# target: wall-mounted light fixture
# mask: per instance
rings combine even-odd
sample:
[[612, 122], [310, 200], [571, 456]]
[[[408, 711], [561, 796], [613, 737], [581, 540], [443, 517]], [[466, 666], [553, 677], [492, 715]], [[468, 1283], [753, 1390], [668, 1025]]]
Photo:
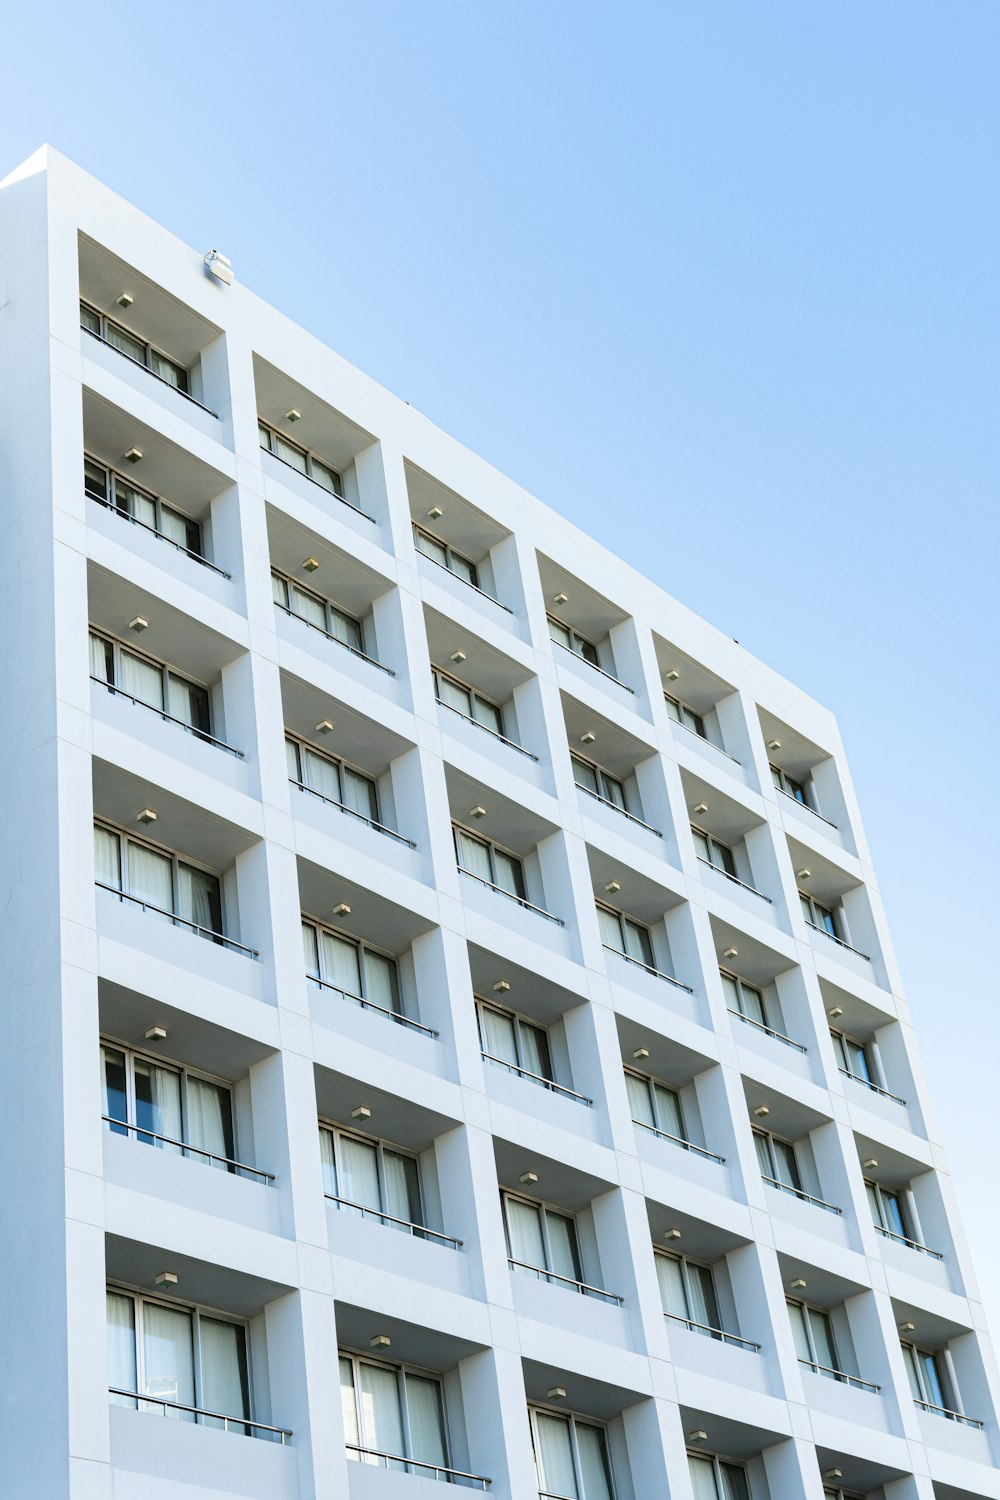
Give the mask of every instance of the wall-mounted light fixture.
[[226, 286], [232, 286], [234, 279], [234, 275], [230, 259], [214, 248], [203, 256], [203, 262], [207, 272]]
[[153, 823], [157, 820], [157, 815], [156, 811], [147, 807], [140, 810], [137, 815], [136, 821], [142, 825], [147, 826]]

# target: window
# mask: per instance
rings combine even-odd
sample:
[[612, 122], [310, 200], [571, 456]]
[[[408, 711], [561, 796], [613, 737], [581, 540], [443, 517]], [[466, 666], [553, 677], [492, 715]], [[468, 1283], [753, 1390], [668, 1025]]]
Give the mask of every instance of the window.
[[432, 676], [436, 697], [439, 702], [499, 736], [504, 737], [503, 715], [501, 707], [475, 690], [442, 672], [438, 667], [432, 667]]
[[393, 1227], [406, 1231], [422, 1224], [422, 1209], [417, 1158], [383, 1142], [320, 1124], [320, 1143], [325, 1195], [338, 1200], [343, 1211], [364, 1215], [366, 1211], [376, 1216], [403, 1221]]
[[303, 920], [303, 939], [307, 974], [350, 998], [396, 1014], [401, 1014], [396, 960], [361, 942], [342, 936], [309, 921]]
[[310, 452], [291, 441], [278, 431], [258, 421], [260, 447], [309, 478], [339, 499], [344, 499], [342, 478], [339, 472]]
[[414, 527], [416, 549], [478, 590], [480, 587], [477, 565], [448, 544], [441, 541], [419, 527]]
[[217, 943], [223, 943], [221, 883], [218, 875], [182, 860], [174, 854], [99, 823], [94, 824], [95, 878], [99, 885], [132, 898], [154, 913], [196, 928], [201, 936]]
[[954, 1397], [943, 1351], [929, 1351], [908, 1343], [901, 1343], [912, 1397], [918, 1403], [947, 1411], [957, 1411], [957, 1404]]
[[[339, 1360], [343, 1419], [348, 1455], [354, 1460], [407, 1473], [424, 1473], [420, 1465], [439, 1470], [448, 1469], [448, 1449], [444, 1400], [440, 1378], [429, 1373], [342, 1352]], [[442, 1473], [430, 1477], [447, 1477]]]
[[686, 1257], [674, 1256], [657, 1250], [654, 1255], [663, 1312], [670, 1318], [687, 1324], [693, 1331], [718, 1338], [722, 1337], [721, 1320], [711, 1267], [691, 1261]]
[[625, 1078], [633, 1122], [669, 1136], [680, 1143], [687, 1144], [685, 1135], [680, 1098], [676, 1091], [648, 1076], [626, 1069]]
[[107, 1127], [112, 1134], [131, 1136], [138, 1142], [194, 1159], [229, 1172], [236, 1172], [232, 1097], [228, 1086], [178, 1065], [163, 1062], [106, 1041], [101, 1048], [104, 1105]]
[[600, 932], [604, 946], [649, 968], [654, 968], [654, 958], [651, 935], [649, 929], [622, 913], [598, 903], [596, 907]]
[[380, 822], [376, 781], [342, 761], [317, 750], [303, 742], [286, 735], [285, 743], [289, 779], [364, 820], [376, 823]]
[[113, 470], [85, 454], [84, 469], [86, 494], [109, 508], [114, 509], [147, 527], [178, 546], [202, 559], [201, 529], [198, 523], [148, 491], [141, 489]]
[[165, 664], [134, 650], [111, 637], [91, 630], [89, 635], [90, 673], [92, 678], [152, 709], [179, 721], [199, 737], [211, 738], [211, 698], [207, 688], [181, 675]]
[[703, 739], [707, 738], [704, 722], [702, 716], [678, 699], [665, 692], [664, 697], [668, 713], [674, 720], [695, 733]]
[[557, 1496], [562, 1500], [613, 1500], [614, 1493], [605, 1431], [603, 1427], [575, 1416], [529, 1408], [533, 1447], [540, 1496]]
[[754, 1128], [754, 1141], [761, 1173], [764, 1178], [799, 1193], [803, 1191], [795, 1150], [793, 1144]]
[[585, 760], [574, 753], [571, 757], [574, 777], [577, 786], [612, 805], [622, 811], [628, 811], [627, 802], [623, 783], [595, 764]]
[[800, 1363], [814, 1367], [820, 1367], [817, 1372], [836, 1379], [841, 1373], [831, 1319], [828, 1312], [791, 1299], [786, 1298], [796, 1350]]
[[875, 1076], [872, 1060], [867, 1046], [832, 1029], [830, 1033], [840, 1070], [867, 1084], [878, 1087]]
[[836, 919], [834, 911], [818, 902], [814, 898], [800, 890], [799, 894], [803, 917], [808, 924], [824, 932], [835, 939], [842, 940], [842, 934], [839, 930], [839, 923]]
[[502, 1195], [509, 1253], [515, 1270], [536, 1276], [545, 1281], [568, 1281], [578, 1284], [583, 1280], [574, 1218], [561, 1211], [506, 1193]]
[[560, 621], [548, 615], [548, 628], [551, 639], [596, 667], [600, 665], [597, 649], [594, 644]]
[[776, 788], [808, 808], [812, 805], [807, 795], [805, 782], [796, 780], [771, 762], [770, 767], [773, 782]]
[[753, 1023], [771, 1030], [765, 1007], [763, 993], [737, 976], [726, 971], [720, 971], [727, 1007], [729, 1011]]
[[744, 1466], [739, 1464], [702, 1454], [688, 1454], [688, 1462], [694, 1500], [752, 1500]]
[[150, 370], [161, 379], [185, 394], [189, 394], [189, 376], [187, 370], [120, 324], [107, 317], [91, 306], [81, 301], [80, 306], [81, 327], [95, 335], [134, 361]]
[[704, 862], [732, 877], [738, 878], [732, 849], [711, 835], [692, 825], [692, 834], [697, 855]]
[[274, 601], [280, 608], [318, 629], [355, 652], [364, 656], [364, 638], [362, 622], [322, 596], [304, 588], [298, 583], [272, 570], [272, 589]]
[[454, 835], [459, 869], [519, 900], [527, 900], [522, 861], [519, 857], [454, 825]]
[[107, 1354], [112, 1403], [217, 1428], [228, 1426], [221, 1418], [238, 1419], [228, 1430], [247, 1434], [251, 1429], [240, 1424], [251, 1419], [250, 1376], [246, 1325], [194, 1307], [175, 1304], [109, 1287], [106, 1294]]
[[546, 1030], [513, 1012], [477, 999], [477, 1013], [481, 1046], [484, 1057], [511, 1070], [531, 1076], [538, 1082], [553, 1082], [553, 1072]]
[[875, 1227], [889, 1236], [900, 1238], [913, 1242], [904, 1205], [903, 1194], [884, 1187], [870, 1180], [865, 1179], [865, 1188]]

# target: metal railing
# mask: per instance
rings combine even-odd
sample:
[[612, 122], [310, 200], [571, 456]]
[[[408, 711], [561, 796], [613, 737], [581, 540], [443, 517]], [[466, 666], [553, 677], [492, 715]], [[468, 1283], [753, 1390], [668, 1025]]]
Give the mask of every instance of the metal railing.
[[568, 1088], [550, 1079], [484, 1051], [481, 1054], [484, 1060], [488, 1061], [549, 1090], [568, 1097], [589, 1107], [593, 1106], [593, 1100]]
[[762, 1178], [765, 1183], [801, 1200], [820, 1207], [833, 1214], [841, 1216], [843, 1212], [839, 1207], [833, 1205], [802, 1190], [780, 1181], [766, 1174], [762, 1174]]
[[608, 798], [586, 786], [576, 782], [577, 787], [595, 800], [612, 809], [630, 821], [662, 838], [662, 833], [658, 830]]
[[453, 577], [476, 592], [497, 607], [506, 612], [513, 614], [513, 611], [494, 596], [462, 576], [446, 564], [431, 556], [418, 547], [415, 547], [416, 554], [431, 563], [446, 571]]
[[414, 1468], [437, 1480], [485, 1491], [492, 1482], [490, 1478], [459, 1470], [443, 1465], [349, 1443], [345, 1445], [347, 1453], [355, 1455], [357, 1462], [375, 1462], [382, 1467], [398, 1466], [407, 1472]]
[[917, 1407], [930, 1413], [944, 1417], [959, 1424], [968, 1426], [981, 1431], [984, 1426], [984, 1422], [918, 1398], [913, 1398]]
[[725, 878], [770, 904], [774, 904], [772, 899], [754, 887], [718, 865], [698, 855], [697, 860]]
[[816, 809], [806, 802], [787, 791], [782, 787], [775, 787], [779, 792], [800, 807], [808, 811], [814, 816], [832, 828], [837, 830], [839, 826], [827, 818]]
[[330, 1193], [325, 1193], [324, 1197], [335, 1204], [341, 1209], [357, 1212], [363, 1218], [367, 1216], [386, 1224], [390, 1224], [406, 1230], [415, 1238], [428, 1238], [457, 1249], [462, 1247], [463, 1241], [446, 1234], [398, 1217], [385, 1212]]
[[665, 981], [689, 994], [693, 994], [693, 989], [663, 972], [623, 951], [605, 943], [602, 945], [606, 951], [613, 953], [627, 962], [636, 966], [653, 976]]
[[455, 714], [460, 718], [494, 737], [502, 743], [535, 762], [539, 760], [538, 756], [496, 730], [449, 704], [436, 695], [436, 700], [440, 706]]
[[123, 350], [111, 340], [81, 324], [81, 329], [102, 344], [110, 348], [146, 373], [219, 421], [218, 414], [213, 411], [192, 395], [161, 375], [142, 360], [139, 359]]
[[338, 492], [328, 488], [310, 475], [271, 450], [260, 445], [262, 452], [266, 452], [271, 458], [287, 467], [320, 489], [326, 494], [336, 499], [373, 524], [377, 524], [375, 518]]
[[945, 1259], [944, 1254], [900, 1233], [876, 1224], [875, 1228], [877, 1233], [895, 1242], [900, 1243], [933, 1259], [940, 1261]]
[[758, 1021], [754, 1018], [748, 1016], [737, 1010], [727, 1007], [729, 1013], [755, 1029], [769, 1036], [802, 1053], [807, 1053], [807, 1047], [797, 1042], [764, 1023]]
[[216, 1412], [151, 1394], [140, 1393], [116, 1387], [108, 1387], [110, 1395], [135, 1401], [139, 1407], [154, 1406], [161, 1409], [161, 1414], [167, 1416], [168, 1410], [191, 1414], [200, 1422], [222, 1422], [225, 1431], [234, 1430], [250, 1436], [266, 1436], [266, 1440], [280, 1442], [283, 1446], [293, 1435], [291, 1430], [254, 1420], [244, 1416], [234, 1416]]
[[634, 696], [634, 689], [600, 666], [590, 661], [580, 653], [560, 641], [553, 640], [553, 644], [567, 652], [586, 665]]
[[229, 745], [223, 741], [154, 705], [91, 673], [90, 680], [114, 696], [123, 698], [135, 705], [145, 708], [154, 713], [163, 720], [177, 725], [195, 737], [223, 750], [237, 758], [244, 759], [244, 752]]
[[755, 1342], [699, 1322], [681, 1315], [665, 1312], [664, 1317], [669, 1320], [678, 1322], [690, 1330], [730, 1345], [743, 1348], [756, 1353], [760, 1353], [761, 1345]]
[[610, 1293], [574, 1278], [523, 1262], [512, 1257], [508, 1257], [508, 1264], [516, 1270], [533, 1273], [537, 1279], [549, 1282], [554, 1282], [573, 1289], [583, 1295], [592, 1297], [617, 1306], [622, 1306], [624, 1300], [622, 1296]]
[[280, 602], [274, 601], [276, 608], [292, 618], [304, 624], [309, 628], [314, 630], [358, 658], [371, 665], [391, 677], [395, 677], [395, 671], [358, 648], [352, 646], [348, 643], [341, 640], [322, 626], [316, 624]]
[[362, 1008], [374, 1011], [398, 1024], [434, 1038], [440, 1036], [438, 1031], [403, 1014], [365, 998], [344, 990], [312, 974], [307, 974], [308, 979], [320, 988], [328, 991], [356, 1004]]
[[841, 1067], [837, 1070], [843, 1075], [863, 1085], [871, 1091], [889, 1100], [905, 1107], [907, 1101], [868, 1079]]
[[140, 1142], [155, 1141], [207, 1160], [218, 1163], [234, 1174], [247, 1173], [268, 1183], [275, 1182], [275, 1175], [178, 1139], [168, 1137], [150, 1129], [104, 1114], [101, 1119], [113, 1128], [111, 1133], [119, 1133], [134, 1134]]
[[804, 917], [806, 925], [827, 937], [843, 948], [854, 953], [866, 961], [871, 962], [870, 956], [857, 949], [836, 934]]
[[182, 927], [216, 944], [259, 961], [259, 952], [235, 940], [184, 917], [103, 882], [98, 880], [94, 882], [98, 888], [110, 893], [122, 902], [137, 906], [142, 910], [166, 918], [174, 925]]
[[180, 552], [229, 581], [232, 575], [211, 562], [201, 554], [185, 546], [150, 524], [139, 519], [107, 499], [86, 491], [87, 498], [129, 522], [151, 533], [159, 539], [166, 542]]
[[546, 910], [492, 882], [458, 865], [459, 874], [477, 882], [494, 891], [502, 894], [524, 908], [542, 916], [560, 927], [565, 927], [564, 921]]
[[707, 735], [702, 734], [691, 726], [670, 716], [672, 723], [693, 735], [716, 752], [729, 759], [739, 766], [743, 763], [730, 753], [710, 740]]
[[323, 794], [293, 778], [289, 778], [291, 784], [300, 790], [335, 808], [340, 812], [363, 823], [375, 831], [412, 849], [416, 848], [415, 842], [375, 820], [337, 800]]
[[680, 1147], [701, 1157], [712, 1160], [719, 1164], [724, 1164], [725, 1158], [709, 1150], [645, 1122], [633, 1118], [633, 1124], [648, 1131], [657, 1137]]
[[799, 1364], [823, 1376], [862, 1390], [877, 1394], [882, 1389], [879, 1385], [851, 1375], [845, 1372], [821, 1364], [817, 1362], [799, 1357]]

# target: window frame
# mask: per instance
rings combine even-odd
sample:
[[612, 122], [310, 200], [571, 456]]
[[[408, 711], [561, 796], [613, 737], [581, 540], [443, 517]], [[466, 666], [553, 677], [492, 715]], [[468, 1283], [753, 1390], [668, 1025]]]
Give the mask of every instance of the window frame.
[[419, 1378], [432, 1381], [438, 1386], [446, 1462], [442, 1467], [452, 1469], [453, 1446], [444, 1378], [440, 1372], [413, 1364], [384, 1359], [338, 1344], [338, 1376], [342, 1359], [351, 1362], [356, 1429], [358, 1436], [357, 1452], [348, 1454], [350, 1461], [366, 1463], [368, 1455], [381, 1454], [386, 1451], [374, 1448], [365, 1443], [363, 1402], [358, 1371], [362, 1364], [391, 1372], [395, 1375], [399, 1418], [406, 1453], [388, 1456], [398, 1458], [402, 1463], [417, 1466], [418, 1475], [422, 1466], [434, 1468], [433, 1462], [419, 1457], [413, 1453], [406, 1386], [406, 1375], [411, 1374]]
[[[704, 1331], [726, 1342], [746, 1343], [747, 1341], [726, 1333], [722, 1326], [722, 1313], [720, 1305], [714, 1267], [710, 1264], [680, 1252], [666, 1250], [654, 1245], [654, 1256], [679, 1263], [686, 1311], [683, 1316], [669, 1313], [667, 1309], [662, 1309], [665, 1316], [693, 1325], [691, 1331]], [[692, 1309], [696, 1304], [692, 1295], [690, 1273], [692, 1269], [708, 1274], [718, 1318], [717, 1326], [701, 1323], [693, 1314]]]
[[[768, 1156], [771, 1166], [770, 1178], [782, 1187], [796, 1194], [803, 1194], [811, 1200], [812, 1196], [802, 1187], [802, 1176], [796, 1148], [796, 1143], [754, 1124], [752, 1130], [753, 1134], [767, 1141]], [[797, 1180], [793, 1183], [785, 1182], [777, 1169], [777, 1159], [774, 1149], [775, 1141], [790, 1151], [794, 1167], [794, 1175]]]
[[[958, 1395], [946, 1355], [946, 1347], [936, 1350], [924, 1348], [910, 1340], [901, 1339], [900, 1343], [906, 1359], [908, 1377], [912, 1377], [911, 1382], [915, 1381], [921, 1395], [913, 1398], [936, 1411], [945, 1411], [964, 1417], [959, 1404]], [[927, 1358], [932, 1360], [943, 1399], [941, 1404], [932, 1399], [927, 1383], [924, 1362]]]
[[[488, 1053], [482, 1018], [483, 1011], [491, 1011], [513, 1022], [514, 1041], [517, 1060], [515, 1066], [518, 1072], [540, 1077], [548, 1084], [556, 1084], [549, 1034], [549, 1029], [521, 1013], [478, 995], [474, 995], [481, 1052], [489, 1061], [493, 1055]], [[541, 1033], [544, 1039], [549, 1068], [549, 1075], [536, 1075], [533, 1069], [527, 1068], [524, 1062], [525, 1054], [521, 1037], [522, 1026]], [[508, 1066], [505, 1059], [496, 1059], [501, 1066]]]
[[[388, 1200], [385, 1161], [385, 1149], [396, 1155], [412, 1161], [415, 1167], [421, 1220], [406, 1221], [411, 1227], [423, 1230], [428, 1227], [422, 1221], [426, 1211], [425, 1195], [419, 1154], [384, 1138], [368, 1135], [363, 1132], [349, 1129], [337, 1122], [323, 1116], [318, 1116], [318, 1131], [327, 1133], [333, 1138], [334, 1164], [338, 1188], [344, 1170], [341, 1163], [340, 1142], [344, 1139], [353, 1140], [374, 1149], [376, 1154], [378, 1185], [380, 1202], [378, 1210], [373, 1210], [364, 1205], [357, 1205], [364, 1210], [376, 1213], [392, 1219], [398, 1218], [385, 1207]], [[340, 1203], [349, 1204], [354, 1200], [348, 1200], [338, 1193], [334, 1195]]]
[[[285, 744], [295, 746], [299, 785], [328, 801], [334, 800], [325, 797], [324, 793], [313, 787], [306, 781], [303, 772], [304, 758], [301, 750], [306, 750], [337, 768], [340, 799], [335, 804], [338, 808], [361, 817], [364, 821], [382, 826], [378, 779], [345, 758], [320, 749], [310, 741], [286, 729], [284, 730]], [[343, 801], [344, 789], [343, 773], [345, 769], [364, 780], [371, 790], [375, 811], [370, 818], [358, 813]]]
[[[621, 947], [615, 951], [630, 961], [635, 962], [648, 971], [660, 973], [655, 964], [656, 955], [652, 939], [652, 929], [628, 914], [595, 898], [595, 908], [617, 918], [622, 943]], [[649, 958], [638, 958], [629, 952], [626, 941], [625, 922], [631, 923], [640, 933], [644, 934], [648, 948]]]
[[[368, 994], [368, 982], [365, 955], [369, 951], [390, 962], [394, 968], [396, 997], [399, 1007], [403, 1006], [403, 993], [400, 978], [398, 956], [389, 950], [345, 932], [337, 930], [307, 913], [300, 913], [303, 927], [308, 926], [314, 929], [317, 935], [316, 945], [319, 974], [313, 976], [307, 968], [308, 978], [317, 978], [327, 987], [358, 1001], [381, 1010], [387, 1009]], [[358, 970], [362, 988], [362, 995], [353, 995], [322, 975], [322, 946], [317, 939], [320, 932], [325, 932], [337, 939], [357, 948], [359, 955]], [[406, 1020], [411, 1020], [401, 1008], [390, 1013]]]
[[[594, 773], [597, 786], [597, 796], [605, 803], [622, 812], [631, 815], [625, 781], [613, 775], [597, 763], [571, 749], [570, 756], [572, 764], [586, 766]], [[621, 798], [620, 802], [608, 794], [607, 785], [609, 781], [619, 790]], [[578, 781], [574, 772], [574, 783], [579, 788], [591, 794], [592, 790]]]
[[[344, 494], [343, 472], [312, 450], [290, 438], [278, 428], [258, 416], [258, 433], [260, 449], [308, 479], [326, 492], [339, 500], [349, 504]], [[300, 470], [276, 451], [275, 437], [301, 453], [305, 461], [305, 468]], [[333, 476], [339, 488], [331, 488], [315, 475], [313, 468], [316, 463]], [[265, 431], [268, 435], [268, 445], [261, 440]]]
[[[503, 706], [471, 685], [463, 682], [452, 674], [446, 672], [432, 662], [431, 669], [436, 701], [453, 712], [464, 713], [446, 702], [441, 695], [439, 681], [443, 679], [469, 696], [470, 712], [463, 716], [478, 726], [507, 740]], [[488, 706], [495, 713], [501, 729], [495, 730], [491, 724], [485, 723], [475, 715], [475, 705], [477, 700]]]
[[[688, 729], [704, 740], [708, 740], [704, 722], [704, 717], [675, 695], [663, 690], [663, 695], [668, 708], [668, 716], [675, 722]], [[695, 722], [690, 724], [683, 716], [686, 712]], [[670, 704], [678, 710], [677, 714], [670, 712]]]
[[[830, 1035], [833, 1040], [835, 1053], [838, 1060], [839, 1070], [856, 1080], [875, 1088], [880, 1092], [885, 1092], [881, 1085], [874, 1061], [874, 1055], [871, 1049], [871, 1044], [863, 1042], [843, 1031], [830, 1027]], [[855, 1047], [863, 1056], [867, 1072], [862, 1075], [849, 1065], [850, 1061], [845, 1043]]]
[[751, 984], [733, 971], [720, 966], [720, 975], [729, 980], [736, 986], [737, 994], [737, 1014], [743, 1019], [756, 1024], [756, 1017], [750, 1014], [745, 1008], [744, 989], [748, 989], [759, 998], [762, 1023], [767, 1031], [773, 1031], [765, 998], [764, 988]]
[[[523, 856], [507, 848], [496, 841], [488, 839], [457, 821], [452, 819], [453, 837], [458, 867], [465, 875], [480, 879], [475, 872], [466, 868], [462, 862], [459, 833], [486, 848], [489, 852], [492, 888], [521, 902], [532, 904], [528, 895]], [[520, 875], [520, 890], [510, 891], [496, 879], [497, 869], [495, 853], [500, 853], [506, 858], [514, 862]]]
[[[577, 1226], [577, 1215], [559, 1206], [501, 1186], [501, 1195], [506, 1247], [509, 1260], [516, 1261], [512, 1248], [507, 1209], [508, 1202], [515, 1201], [538, 1212], [545, 1266], [527, 1267], [541, 1274], [543, 1279], [552, 1279], [557, 1286], [568, 1281], [580, 1287], [589, 1285], [584, 1276], [585, 1269]], [[550, 1213], [571, 1225], [573, 1258], [579, 1273], [576, 1278], [569, 1278], [563, 1273], [553, 1268], [554, 1260], [550, 1242], [547, 1219]]]
[[813, 797], [809, 795], [812, 788], [812, 781], [811, 774], [802, 780], [793, 777], [779, 766], [772, 762], [768, 762], [772, 777], [773, 785], [788, 797], [811, 810], [816, 810], [813, 804]]
[[[212, 687], [179, 670], [169, 663], [156, 658], [105, 630], [94, 626], [88, 620], [88, 637], [94, 637], [112, 648], [113, 681], [91, 678], [104, 688], [130, 698], [155, 712], [182, 723], [191, 733], [200, 738], [206, 738], [216, 744], [222, 744], [213, 733], [215, 719]], [[162, 674], [164, 709], [155, 705], [137, 697], [122, 686], [121, 652], [126, 652]], [[210, 728], [204, 729], [173, 712], [170, 680], [171, 676], [204, 693]]]
[[[272, 584], [272, 599], [274, 581], [280, 581], [284, 588], [285, 602], [274, 599], [274, 604], [288, 614], [313, 628], [317, 628], [316, 624], [291, 606], [293, 588], [322, 605], [324, 613], [323, 633], [337, 644], [369, 660], [375, 660], [369, 653], [364, 620], [345, 609], [332, 599], [309, 588], [296, 578], [270, 565]], [[337, 617], [346, 622], [349, 627], [356, 627], [361, 645], [355, 647], [351, 642], [342, 640], [331, 627]]]
[[[134, 482], [126, 475], [84, 449], [84, 488], [86, 496], [138, 524], [154, 531], [157, 536], [170, 542], [176, 546], [180, 545], [163, 529], [162, 520], [163, 512], [167, 511], [184, 523], [185, 527], [194, 527], [197, 546], [186, 545], [180, 549], [204, 561], [208, 561], [203, 551], [203, 528], [202, 523], [156, 493]], [[119, 481], [153, 504], [156, 524], [151, 527], [117, 502], [117, 485]], [[105, 489], [103, 498], [96, 495], [88, 486], [86, 468], [87, 463], [104, 472]], [[189, 534], [188, 544], [192, 539]]]
[[546, 611], [546, 618], [550, 626], [554, 624], [561, 630], [568, 633], [570, 640], [569, 644], [553, 636], [550, 628], [549, 633], [551, 640], [567, 649], [592, 666], [601, 667], [600, 659], [597, 645], [590, 639], [568, 624]]
[[[843, 1368], [843, 1363], [837, 1340], [833, 1322], [829, 1309], [808, 1302], [803, 1299], [786, 1296], [786, 1306], [799, 1309], [803, 1315], [802, 1326], [810, 1358], [804, 1362], [814, 1368], [815, 1373], [826, 1374], [831, 1378], [840, 1377], [849, 1384], [853, 1380]], [[817, 1314], [825, 1320], [828, 1337], [834, 1356], [834, 1362], [830, 1367], [817, 1358], [817, 1349], [811, 1319], [811, 1314]], [[799, 1356], [800, 1364], [804, 1360]]]
[[[225, 884], [222, 873], [194, 858], [180, 855], [177, 851], [144, 837], [140, 837], [100, 816], [94, 815], [93, 826], [115, 835], [119, 841], [119, 874], [120, 884], [113, 892], [157, 911], [162, 910], [183, 926], [196, 928], [200, 936], [209, 934], [209, 940], [224, 945], [236, 941], [227, 935]], [[171, 864], [171, 894], [172, 908], [167, 912], [129, 890], [126, 875], [129, 869], [129, 862], [123, 846], [135, 844], [169, 860]], [[179, 868], [186, 866], [198, 872], [212, 876], [217, 881], [220, 916], [219, 932], [204, 927], [177, 911], [179, 884]]]
[[[464, 582], [468, 583], [478, 591], [483, 592], [479, 579], [479, 565], [460, 550], [436, 535], [427, 528], [413, 521], [413, 529], [415, 536], [425, 538], [444, 550], [447, 561], [440, 565]], [[458, 558], [469, 570], [471, 576], [467, 578], [452, 566], [452, 557]], [[440, 561], [422, 549], [417, 541], [414, 549], [421, 555], [427, 557], [433, 562]]]
[[578, 1494], [586, 1500], [583, 1466], [580, 1454], [576, 1429], [578, 1424], [597, 1430], [601, 1434], [604, 1464], [609, 1493], [614, 1500], [617, 1494], [611, 1455], [607, 1424], [587, 1416], [537, 1403], [528, 1402], [527, 1406], [533, 1457], [540, 1497], [553, 1493], [540, 1487], [546, 1482], [540, 1461], [542, 1446], [537, 1427], [537, 1415], [547, 1416], [566, 1422], [569, 1430], [571, 1456], [574, 1469], [574, 1483]]
[[[807, 923], [812, 927], [844, 944], [848, 943], [842, 931], [843, 923], [839, 908], [828, 907], [808, 893], [796, 888], [800, 899], [800, 908]], [[816, 920], [817, 914], [829, 917], [829, 926], [821, 920]], [[805, 909], [807, 905], [811, 914], [807, 917]]]
[[[693, 822], [690, 826], [694, 838], [696, 854], [700, 860], [719, 872], [743, 884], [737, 873], [734, 848]], [[706, 859], [698, 851], [697, 840], [698, 836], [705, 840], [710, 856]], [[714, 855], [719, 852], [723, 863], [717, 863]]]
[[[623, 1070], [626, 1076], [639, 1080], [646, 1086], [655, 1128], [658, 1133], [687, 1147], [691, 1145], [684, 1116], [681, 1094], [679, 1090], [650, 1074], [646, 1074], [635, 1068], [624, 1066]], [[677, 1117], [680, 1123], [682, 1134], [678, 1137], [662, 1123], [657, 1089], [663, 1090], [673, 1096], [676, 1102]], [[644, 1124], [633, 1119], [633, 1124]]]
[[[874, 1227], [881, 1230], [891, 1237], [899, 1237], [913, 1245], [920, 1244], [913, 1232], [912, 1215], [905, 1189], [897, 1191], [886, 1187], [869, 1177], [863, 1179], [870, 1208], [873, 1194], [878, 1207], [879, 1219], [873, 1218]], [[902, 1229], [898, 1229], [886, 1210], [885, 1199], [891, 1199], [897, 1206]]]
[[[190, 385], [191, 369], [185, 366], [140, 334], [118, 319], [110, 317], [82, 296], [79, 300], [81, 310], [85, 308], [99, 320], [100, 328], [97, 337], [144, 368], [184, 395], [191, 396]], [[108, 333], [108, 328], [113, 328], [144, 348], [144, 360], [140, 361], [123, 350], [118, 350]], [[182, 380], [175, 386], [155, 369], [151, 359], [153, 355], [164, 361], [181, 376]], [[81, 321], [81, 328], [92, 333], [96, 332]]]
[[[236, 1176], [240, 1149], [235, 1092], [230, 1080], [138, 1048], [102, 1032], [98, 1041], [102, 1056], [102, 1094], [106, 1110], [109, 1114], [103, 1063], [104, 1048], [123, 1054], [125, 1075], [125, 1121], [104, 1122], [108, 1133], [124, 1136], [139, 1143], [146, 1144], [143, 1138], [151, 1134], [138, 1125], [135, 1089], [135, 1061], [140, 1060], [179, 1076], [182, 1130], [181, 1146], [197, 1161], [206, 1161], [201, 1149], [185, 1138], [189, 1135], [188, 1078], [196, 1078], [226, 1092], [229, 1102], [229, 1119], [233, 1156], [225, 1159], [227, 1172]], [[213, 1154], [210, 1160], [223, 1160]], [[115, 1130], [116, 1123], [126, 1128]]]
[[709, 1453], [695, 1449], [687, 1448], [686, 1453], [687, 1457], [712, 1462], [716, 1500], [725, 1500], [728, 1487], [724, 1488], [720, 1480], [723, 1467], [739, 1470], [742, 1475], [747, 1495], [753, 1500], [753, 1495], [746, 1465], [742, 1461], [726, 1458], [714, 1453]]

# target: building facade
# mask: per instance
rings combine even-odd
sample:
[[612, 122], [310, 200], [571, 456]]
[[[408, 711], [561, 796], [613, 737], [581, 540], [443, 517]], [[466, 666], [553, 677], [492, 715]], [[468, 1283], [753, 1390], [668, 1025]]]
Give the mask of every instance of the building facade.
[[1000, 1496], [995, 1369], [837, 728], [828, 712], [241, 286], [54, 152], [39, 152], [0, 186], [0, 561], [4, 623], [2, 1087], [6, 1163], [1, 1265], [0, 1493], [54, 1500], [430, 1500], [443, 1482], [513, 1500], [965, 1500]]

